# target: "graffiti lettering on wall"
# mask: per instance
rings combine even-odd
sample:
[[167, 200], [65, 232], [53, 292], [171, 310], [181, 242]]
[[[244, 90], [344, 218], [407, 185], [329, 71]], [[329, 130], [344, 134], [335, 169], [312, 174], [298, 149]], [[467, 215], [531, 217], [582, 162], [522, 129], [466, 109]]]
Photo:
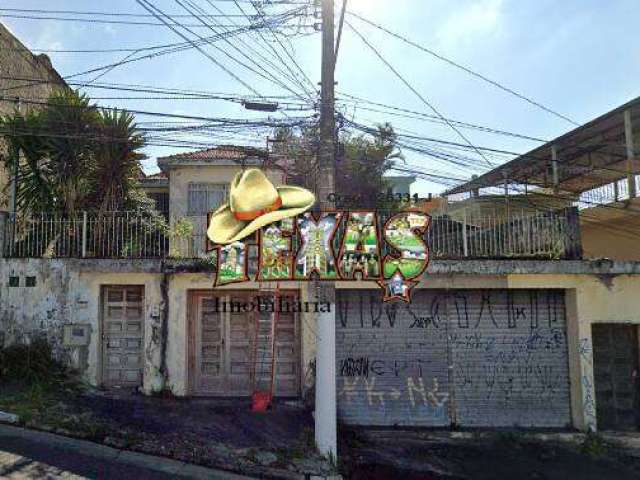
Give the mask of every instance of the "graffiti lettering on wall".
[[[438, 378], [433, 378], [431, 387], [425, 385], [424, 379], [419, 377], [415, 378], [410, 376], [403, 380], [407, 383], [402, 385], [403, 389], [399, 388], [393, 388], [381, 390], [376, 390], [376, 376], [370, 379], [357, 377], [344, 379], [342, 389], [338, 392], [338, 396], [344, 396], [347, 402], [351, 402], [360, 395], [364, 395], [369, 406], [385, 407], [385, 399], [395, 401], [407, 401], [414, 407], [421, 405], [438, 409], [443, 408], [447, 402], [449, 396], [447, 392], [440, 392]], [[361, 385], [365, 389], [359, 388]]]
[[367, 409], [373, 415], [384, 407], [386, 412], [380, 421], [403, 422], [403, 410], [396, 410], [395, 404], [403, 404], [410, 409], [429, 405], [426, 415], [435, 418], [436, 410], [451, 401], [452, 405], [438, 412], [446, 416], [448, 408], [454, 408], [460, 417], [479, 415], [484, 411], [494, 411], [511, 422], [524, 425], [536, 415], [542, 418], [545, 411], [550, 411], [548, 423], [563, 425], [569, 416], [569, 388], [563, 294], [556, 291], [444, 291], [422, 292], [414, 297], [411, 304], [382, 304], [378, 297], [361, 293], [345, 295], [337, 299], [337, 338], [338, 344], [337, 369], [341, 398], [350, 406], [344, 408], [354, 416], [352, 408]]

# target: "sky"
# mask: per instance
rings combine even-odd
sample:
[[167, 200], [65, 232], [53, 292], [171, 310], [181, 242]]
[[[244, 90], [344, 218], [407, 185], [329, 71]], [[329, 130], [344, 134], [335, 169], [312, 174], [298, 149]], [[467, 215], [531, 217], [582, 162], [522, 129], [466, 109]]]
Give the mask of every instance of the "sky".
[[[637, 0], [565, 0], [348, 0], [348, 10], [368, 19], [540, 103], [582, 124], [640, 95], [640, 43], [636, 41], [640, 4]], [[549, 140], [575, 128], [571, 124], [457, 68], [362, 22], [350, 14], [347, 19], [416, 91], [409, 89], [349, 27], [345, 25], [336, 68], [337, 91], [380, 103], [433, 115], [435, 111], [447, 118]], [[246, 95], [283, 96], [292, 93], [237, 64], [241, 51], [256, 58], [244, 45], [257, 46], [260, 38], [246, 34], [229, 40], [239, 51], [223, 41], [202, 47], [209, 57], [194, 49], [120, 65], [95, 81]], [[0, 17], [1, 21], [30, 49], [59, 50], [136, 48], [185, 41], [165, 25], [124, 25]], [[503, 150], [524, 153], [541, 142], [467, 129], [453, 130], [449, 125], [364, 110], [372, 105], [338, 102], [338, 109], [349, 119], [371, 126], [388, 121], [401, 133]], [[99, 105], [211, 118], [264, 118], [266, 114], [246, 111], [239, 103], [207, 99], [101, 99], [141, 94], [84, 88]], [[136, 0], [112, 0], [108, 3], [77, 0], [5, 0], [0, 8], [84, 11], [149, 15]], [[487, 156], [484, 160], [471, 151], [464, 154], [478, 163], [472, 168], [405, 150], [402, 168], [443, 173], [462, 180], [509, 159], [505, 156]], [[309, 27], [296, 36], [279, 37], [316, 88], [320, 78], [320, 34]], [[128, 52], [48, 52], [54, 66], [63, 77], [124, 59]], [[225, 14], [240, 15], [232, 0], [188, 0], [213, 15], [217, 6]], [[155, 158], [184, 151], [185, 147], [147, 146], [146, 172], [157, 172]], [[177, 0], [153, 0], [153, 4], [166, 13], [189, 15]], [[441, 192], [445, 186], [426, 180], [417, 180], [412, 191], [421, 195]], [[226, 135], [215, 140], [221, 143], [253, 142], [264, 146], [265, 137]], [[313, 115], [311, 110], [270, 114], [279, 119]], [[88, 17], [93, 18], [156, 22], [152, 17]], [[224, 24], [247, 22], [243, 16], [217, 19]], [[213, 35], [211, 29], [190, 27], [201, 36]], [[275, 13], [298, 5], [268, 7], [267, 12]], [[72, 77], [76, 80], [90, 81], [97, 73]], [[266, 30], [263, 34], [273, 47], [280, 48]], [[198, 25], [196, 18], [180, 17], [188, 25]], [[23, 13], [0, 10], [0, 15], [31, 15]], [[137, 121], [154, 121], [159, 119], [138, 115]], [[243, 0], [239, 4], [252, 14], [251, 5]], [[282, 50], [280, 55], [295, 69]], [[216, 45], [227, 50], [228, 55], [222, 54]], [[57, 15], [78, 18], [76, 14]]]

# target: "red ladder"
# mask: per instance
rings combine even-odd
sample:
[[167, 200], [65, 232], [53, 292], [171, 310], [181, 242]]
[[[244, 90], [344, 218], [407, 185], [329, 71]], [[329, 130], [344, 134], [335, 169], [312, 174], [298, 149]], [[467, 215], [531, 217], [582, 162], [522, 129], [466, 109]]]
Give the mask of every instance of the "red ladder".
[[[256, 314], [256, 318], [252, 367], [252, 372], [251, 376], [253, 385], [252, 402], [252, 412], [264, 412], [272, 404], [276, 371], [276, 340], [277, 326], [279, 318], [280, 286], [278, 281], [274, 289], [270, 284], [260, 284], [258, 303], [261, 307]], [[269, 308], [262, 308], [264, 302], [273, 301], [273, 311]]]

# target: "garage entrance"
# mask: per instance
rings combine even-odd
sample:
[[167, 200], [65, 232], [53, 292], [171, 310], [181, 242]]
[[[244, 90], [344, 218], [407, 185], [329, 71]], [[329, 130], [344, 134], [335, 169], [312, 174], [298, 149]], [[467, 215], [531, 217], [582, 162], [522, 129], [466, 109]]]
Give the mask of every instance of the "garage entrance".
[[391, 426], [533, 427], [565, 427], [570, 424], [570, 396], [564, 294], [563, 290], [434, 290], [414, 290], [411, 303], [382, 303], [378, 291], [338, 290], [336, 318], [336, 352], [338, 411], [341, 420], [349, 424]]
[[[189, 292], [189, 381], [191, 394], [206, 396], [248, 396], [252, 394], [253, 384], [254, 364], [256, 360], [256, 329], [258, 316], [267, 314], [259, 311], [258, 291], [223, 291], [199, 291]], [[293, 397], [300, 395], [300, 331], [298, 313], [281, 311], [276, 330], [274, 396]], [[284, 291], [282, 303], [293, 304], [298, 301], [298, 293], [293, 291]], [[235, 305], [247, 305], [246, 309], [231, 308]]]
[[599, 430], [638, 430], [640, 399], [638, 393], [638, 376], [639, 372], [638, 359], [638, 342], [637, 327], [629, 325], [601, 324], [592, 326], [592, 334], [597, 425]]
[[119, 286], [103, 286], [102, 291], [102, 371], [103, 385], [108, 388], [137, 387], [142, 385], [143, 361], [144, 309], [144, 286]]

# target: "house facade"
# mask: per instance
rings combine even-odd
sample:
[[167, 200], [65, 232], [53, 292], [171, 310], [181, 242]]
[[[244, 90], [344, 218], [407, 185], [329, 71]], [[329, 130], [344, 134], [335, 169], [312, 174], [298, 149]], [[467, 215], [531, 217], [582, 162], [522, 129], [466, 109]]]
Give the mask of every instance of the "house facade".
[[[336, 281], [335, 324], [335, 357], [316, 359], [318, 316], [311, 310], [293, 307], [281, 313], [274, 328], [274, 394], [282, 398], [303, 398], [312, 386], [317, 369], [334, 369], [338, 419], [348, 424], [385, 426], [637, 429], [640, 264], [632, 254], [615, 260], [617, 235], [597, 242], [583, 222], [585, 210], [578, 205], [582, 194], [598, 187], [595, 173], [623, 161], [599, 141], [592, 145], [585, 131], [598, 136], [604, 124], [609, 135], [636, 133], [637, 105], [633, 102], [540, 148], [548, 154], [528, 154], [506, 165], [514, 184], [525, 184], [542, 196], [554, 191], [546, 208], [516, 209], [517, 193], [489, 198], [480, 191], [504, 184], [504, 173], [493, 171], [451, 191], [449, 197], [419, 206], [431, 214], [431, 225], [426, 235], [431, 263], [411, 293], [411, 302], [382, 302], [382, 290], [374, 281]], [[56, 353], [81, 371], [88, 382], [108, 388], [140, 388], [146, 393], [167, 390], [178, 396], [250, 396], [258, 376], [256, 339], [266, 314], [258, 308], [262, 297], [275, 295], [273, 283], [252, 281], [216, 287], [205, 236], [206, 214], [227, 200], [229, 181], [246, 166], [262, 166], [260, 152], [238, 147], [223, 147], [157, 159], [163, 173], [141, 182], [168, 209], [169, 231], [156, 231], [138, 217], [113, 216], [109, 238], [96, 242], [91, 218], [85, 216], [59, 230], [54, 254], [42, 259], [42, 223], [20, 231], [10, 228], [8, 216], [2, 216], [3, 256], [0, 262], [0, 343], [6, 345], [45, 333], [56, 347]], [[309, 282], [281, 281], [277, 294], [293, 306], [314, 303]], [[257, 246], [248, 248], [249, 278], [256, 278]], [[636, 181], [638, 172], [630, 161], [631, 171], [624, 170], [616, 180]], [[614, 212], [633, 214], [634, 195]], [[282, 173], [275, 169], [265, 172], [274, 184], [284, 183]], [[583, 163], [579, 154], [592, 147], [591, 164]], [[255, 305], [241, 311], [220, 306]], [[631, 117], [631, 127], [624, 128], [625, 117]], [[595, 203], [590, 208], [613, 209]]]

